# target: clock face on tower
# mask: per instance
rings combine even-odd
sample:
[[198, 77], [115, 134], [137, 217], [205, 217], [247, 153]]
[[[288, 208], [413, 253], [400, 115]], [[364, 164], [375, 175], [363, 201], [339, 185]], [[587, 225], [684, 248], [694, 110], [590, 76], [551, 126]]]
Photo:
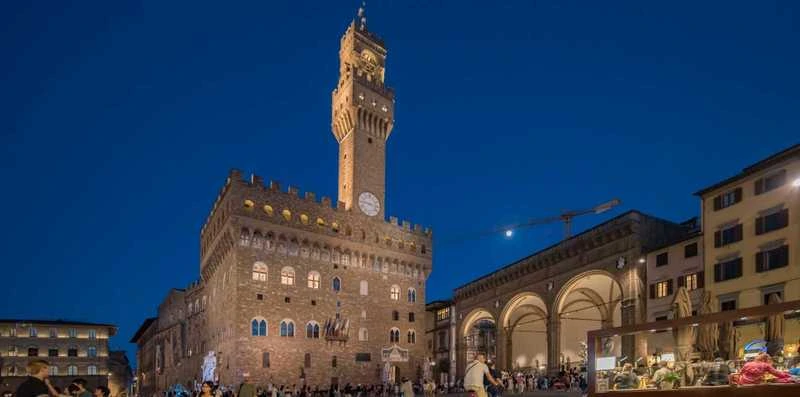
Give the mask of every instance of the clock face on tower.
[[373, 193], [369, 192], [363, 192], [359, 195], [358, 202], [359, 207], [363, 213], [369, 216], [374, 216], [378, 214], [380, 210], [380, 203], [377, 197]]

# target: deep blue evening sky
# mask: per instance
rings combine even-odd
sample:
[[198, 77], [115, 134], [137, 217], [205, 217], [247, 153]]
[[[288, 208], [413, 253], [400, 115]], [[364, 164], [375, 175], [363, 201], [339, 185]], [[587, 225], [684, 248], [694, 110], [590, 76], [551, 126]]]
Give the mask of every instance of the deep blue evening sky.
[[[147, 2], [44, 2], [8, 1], [0, 8], [0, 113], [3, 225], [0, 241], [4, 302], [0, 317], [63, 318], [119, 324], [120, 333], [111, 346], [133, 350], [127, 342], [142, 320], [152, 315], [170, 287], [183, 287], [198, 276], [198, 232], [231, 167], [335, 198], [338, 147], [330, 130], [330, 94], [337, 80], [339, 39], [358, 6], [358, 1]], [[691, 193], [800, 140], [800, 6], [796, 1], [645, 2], [549, 1], [383, 1], [370, 1], [367, 24], [389, 44], [387, 82], [396, 89], [396, 123], [388, 145], [387, 214], [433, 227], [437, 239], [593, 205], [618, 196], [624, 205], [609, 213], [577, 220], [577, 231], [632, 208], [679, 222], [698, 214], [699, 202]], [[436, 245], [427, 299], [447, 298], [455, 286], [559, 240], [562, 226], [554, 224], [504, 238]]]

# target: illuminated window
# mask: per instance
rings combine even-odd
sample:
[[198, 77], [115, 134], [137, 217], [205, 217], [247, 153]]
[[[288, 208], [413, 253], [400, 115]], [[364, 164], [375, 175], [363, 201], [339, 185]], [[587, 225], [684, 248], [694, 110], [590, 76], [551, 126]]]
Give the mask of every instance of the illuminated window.
[[364, 296], [368, 295], [368, 282], [365, 280], [361, 280], [360, 283], [360, 295]]
[[78, 375], [78, 371], [77, 366], [73, 365], [69, 365], [67, 369], [67, 375], [71, 376]]
[[668, 296], [672, 294], [672, 279], [667, 280], [653, 284], [651, 288], [654, 289], [654, 294], [653, 298], [662, 298]]
[[359, 341], [368, 341], [368, 332], [367, 328], [360, 328], [359, 331], [358, 335]]
[[273, 216], [274, 214], [274, 210], [272, 206], [268, 205], [264, 205], [263, 208], [264, 213], [268, 215], [269, 216]]
[[251, 200], [248, 199], [244, 200], [244, 207], [247, 209], [252, 209], [254, 206], [254, 202]]
[[400, 293], [400, 289], [399, 286], [395, 285], [392, 285], [390, 289], [390, 297], [391, 299], [396, 301], [399, 300]]
[[74, 338], [77, 337], [77, 329], [75, 328], [69, 328], [68, 331], [68, 335], [70, 338]]
[[58, 336], [58, 332], [56, 328], [51, 328], [50, 331], [50, 337], [53, 338], [57, 338]]
[[96, 347], [92, 346], [90, 346], [87, 351], [87, 356], [90, 357], [97, 357], [97, 351]]
[[284, 267], [281, 271], [281, 284], [286, 285], [294, 285], [295, 277], [295, 273], [293, 268], [286, 266], [288, 267]]
[[263, 262], [258, 261], [254, 263], [252, 271], [252, 279], [256, 281], [266, 282], [267, 280], [268, 269], [267, 265]]
[[437, 318], [437, 321], [445, 320], [449, 318], [450, 316], [450, 311], [449, 307], [448, 307], [437, 310], [436, 314]]
[[287, 221], [291, 221], [291, 217], [292, 217], [291, 213], [288, 209], [284, 209], [282, 212], [282, 214], [283, 218]]
[[37, 329], [34, 327], [30, 327], [29, 330], [29, 336], [32, 337], [37, 337], [38, 335]]
[[89, 365], [87, 368], [87, 375], [97, 375], [97, 367], [93, 365]]
[[320, 275], [317, 271], [312, 271], [308, 273], [308, 287], [314, 289], [319, 289], [320, 285]]
[[89, 339], [96, 339], [97, 335], [96, 331], [95, 329], [91, 329], [88, 331], [88, 335]]
[[689, 291], [691, 291], [699, 288], [703, 288], [703, 272], [694, 273], [682, 276], [679, 277], [679, 287], [683, 286]]
[[293, 321], [289, 320], [283, 320], [280, 324], [280, 336], [283, 337], [294, 337], [294, 325]]
[[58, 374], [58, 367], [56, 366], [49, 366], [48, 370], [48, 374], [51, 376], [57, 376]]

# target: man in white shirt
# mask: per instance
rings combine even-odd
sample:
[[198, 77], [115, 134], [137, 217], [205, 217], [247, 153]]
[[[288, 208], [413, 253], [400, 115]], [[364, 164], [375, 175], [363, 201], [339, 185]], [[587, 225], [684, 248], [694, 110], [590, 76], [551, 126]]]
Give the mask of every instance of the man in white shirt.
[[464, 387], [466, 391], [473, 391], [476, 393], [476, 397], [487, 397], [486, 391], [484, 388], [484, 376], [488, 379], [490, 383], [498, 387], [501, 385], [492, 375], [488, 367], [485, 363], [486, 359], [485, 355], [481, 353], [477, 353], [473, 361], [467, 365], [464, 380]]

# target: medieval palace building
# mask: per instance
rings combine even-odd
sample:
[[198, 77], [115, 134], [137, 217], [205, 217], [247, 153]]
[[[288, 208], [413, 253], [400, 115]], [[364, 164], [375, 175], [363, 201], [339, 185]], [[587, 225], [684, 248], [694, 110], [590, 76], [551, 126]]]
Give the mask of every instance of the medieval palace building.
[[324, 385], [343, 383], [378, 383], [402, 376], [417, 377], [423, 368], [425, 322], [425, 282], [432, 265], [431, 231], [393, 217], [385, 219], [385, 170], [386, 144], [392, 130], [394, 117], [394, 92], [385, 85], [386, 48], [382, 40], [367, 29], [363, 17], [351, 23], [341, 39], [339, 80], [332, 94], [332, 132], [339, 144], [338, 201], [306, 192], [301, 195], [295, 187], [282, 188], [276, 181], [266, 183], [257, 174], [245, 179], [239, 171], [231, 171], [200, 233], [200, 280], [185, 289], [172, 289], [159, 307], [157, 317], [146, 319], [131, 341], [138, 345], [137, 370], [140, 392], [146, 395], [180, 383], [188, 386], [201, 379], [201, 367], [209, 355], [215, 356], [214, 378], [225, 385], [239, 383], [246, 375], [256, 383]]

